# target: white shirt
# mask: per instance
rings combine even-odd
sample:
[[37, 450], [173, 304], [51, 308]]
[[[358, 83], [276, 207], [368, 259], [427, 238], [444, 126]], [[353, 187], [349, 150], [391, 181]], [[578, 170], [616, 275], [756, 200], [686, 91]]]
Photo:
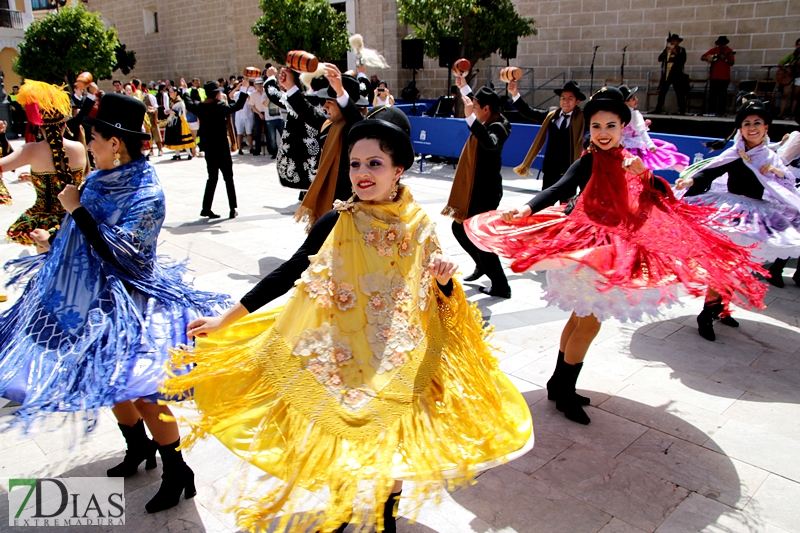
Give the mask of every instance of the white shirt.
[[567, 123], [566, 127], [569, 127], [569, 120], [570, 122], [572, 112], [569, 112], [571, 113], [565, 115], [562, 110], [559, 109], [558, 115], [558, 119], [556, 121], [556, 126], [560, 129], [563, 121], [566, 119]]

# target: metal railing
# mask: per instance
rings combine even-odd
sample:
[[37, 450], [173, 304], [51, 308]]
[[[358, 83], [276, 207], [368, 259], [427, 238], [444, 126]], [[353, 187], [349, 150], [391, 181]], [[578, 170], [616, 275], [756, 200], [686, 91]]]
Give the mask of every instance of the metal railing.
[[23, 13], [19, 11], [7, 9], [0, 9], [0, 27], [18, 29], [24, 29]]

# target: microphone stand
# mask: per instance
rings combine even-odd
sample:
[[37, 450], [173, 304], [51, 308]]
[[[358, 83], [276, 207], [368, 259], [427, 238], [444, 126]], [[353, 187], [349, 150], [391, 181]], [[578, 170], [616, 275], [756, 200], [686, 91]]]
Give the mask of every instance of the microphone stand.
[[599, 47], [599, 45], [594, 47], [594, 49], [592, 61], [590, 68], [590, 95], [593, 94], [593, 87], [594, 69], [596, 54]]
[[708, 74], [705, 85], [704, 98], [704, 103], [703, 107], [704, 111], [703, 116], [709, 115], [711, 111], [708, 107], [710, 98], [710, 82], [713, 65], [713, 55], [709, 60]]
[[628, 46], [626, 45], [622, 50], [622, 55], [621, 74], [620, 76], [621, 84], [624, 84], [624, 70], [625, 62], [626, 50]]

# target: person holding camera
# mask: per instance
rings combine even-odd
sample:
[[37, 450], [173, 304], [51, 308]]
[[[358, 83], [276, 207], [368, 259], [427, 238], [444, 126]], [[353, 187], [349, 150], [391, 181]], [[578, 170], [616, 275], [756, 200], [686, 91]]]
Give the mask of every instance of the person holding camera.
[[395, 105], [395, 100], [389, 91], [386, 81], [380, 80], [377, 85], [372, 102], [373, 107], [388, 105]]

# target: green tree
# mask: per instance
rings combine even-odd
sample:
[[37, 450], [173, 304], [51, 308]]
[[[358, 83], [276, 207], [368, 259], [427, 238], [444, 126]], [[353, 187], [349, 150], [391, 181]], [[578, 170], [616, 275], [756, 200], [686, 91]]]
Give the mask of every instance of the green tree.
[[136, 62], [135, 51], [128, 51], [125, 44], [119, 43], [115, 50], [115, 65], [113, 70], [120, 70], [124, 75], [128, 75], [135, 66]]
[[106, 29], [98, 13], [87, 12], [82, 4], [73, 4], [52, 13], [42, 20], [33, 23], [26, 29], [23, 42], [19, 46], [19, 56], [14, 60], [13, 70], [22, 77], [56, 84], [61, 83], [72, 84], [78, 74], [84, 71], [90, 72], [96, 80], [110, 78], [117, 63], [116, 49], [119, 44], [115, 28]]
[[413, 38], [425, 39], [425, 54], [430, 58], [439, 58], [439, 42], [442, 37], [454, 37], [460, 40], [460, 56], [470, 60], [472, 66], [480, 59], [488, 58], [494, 52], [512, 47], [517, 43], [519, 38], [536, 34], [535, 19], [520, 17], [510, 0], [397, 0], [398, 16], [401, 23], [410, 25], [414, 31]]
[[337, 12], [327, 0], [260, 0], [260, 8], [264, 13], [252, 27], [252, 31], [258, 39], [260, 55], [265, 59], [273, 59], [280, 63], [284, 63], [288, 52], [294, 50], [305, 50], [313, 54], [323, 61], [335, 61], [345, 55], [349, 47], [346, 14]]

